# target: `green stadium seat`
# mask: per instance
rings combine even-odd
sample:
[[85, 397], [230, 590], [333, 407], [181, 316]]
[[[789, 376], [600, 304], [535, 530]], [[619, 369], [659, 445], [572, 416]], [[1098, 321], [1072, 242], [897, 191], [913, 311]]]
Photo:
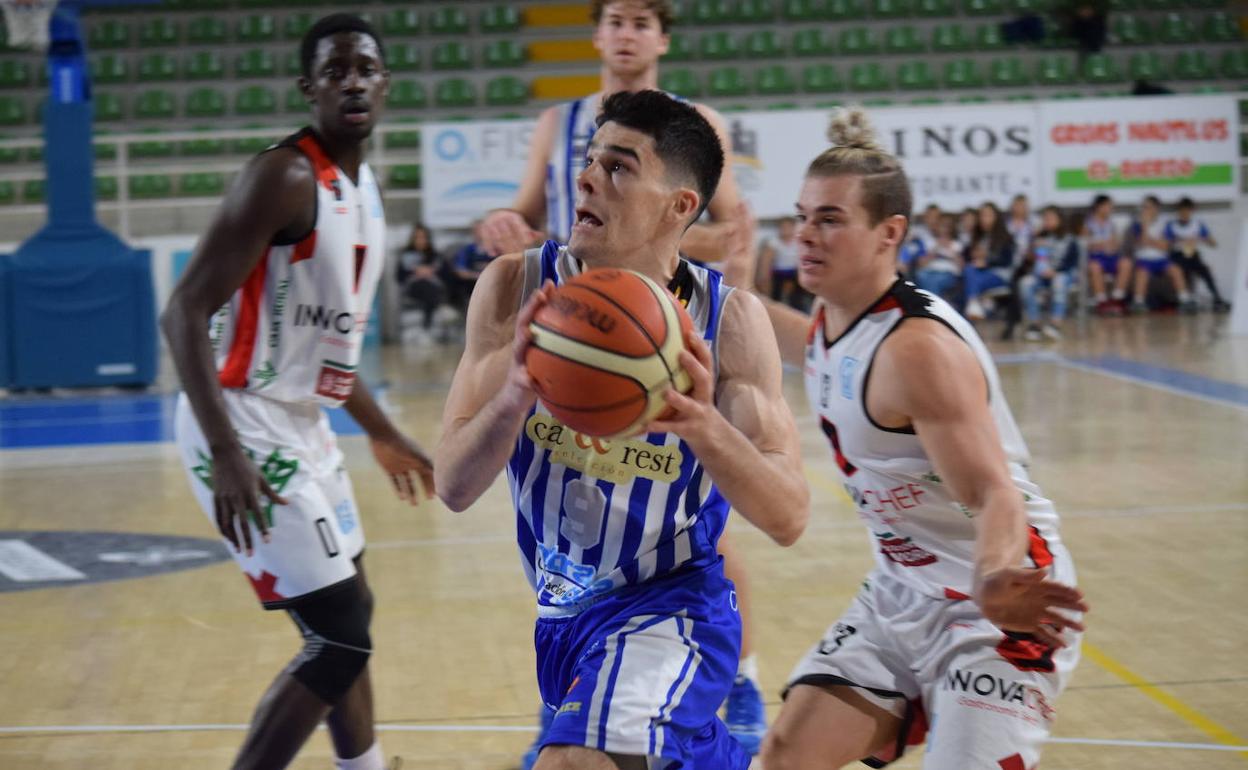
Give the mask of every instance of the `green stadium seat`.
[[219, 172], [195, 172], [183, 174], [179, 181], [179, 195], [189, 197], [219, 197], [224, 193], [225, 185], [224, 173]]
[[863, 19], [866, 15], [866, 0], [827, 0], [821, 12], [821, 18], [833, 21], [847, 21]]
[[396, 188], [409, 189], [420, 189], [422, 180], [421, 177], [421, 166], [417, 164], [394, 165], [390, 170], [389, 179], [390, 185]]
[[1153, 31], [1151, 25], [1141, 17], [1128, 13], [1112, 16], [1113, 39], [1119, 44], [1132, 46], [1152, 44], [1153, 40]]
[[504, 76], [492, 79], [487, 82], [485, 92], [485, 101], [488, 106], [516, 106], [526, 104], [529, 98], [529, 88], [526, 82], [514, 76]]
[[688, 98], [699, 98], [702, 94], [702, 88], [699, 78], [693, 71], [686, 69], [668, 69], [660, 73], [659, 82], [659, 89]]
[[422, 55], [418, 45], [409, 43], [397, 43], [386, 47], [386, 58], [388, 68], [394, 72], [412, 72], [422, 68]]
[[1239, 28], [1234, 19], [1226, 13], [1219, 12], [1206, 15], [1203, 26], [1203, 39], [1208, 42], [1217, 43], [1225, 43], [1238, 42], [1243, 39]]
[[915, 91], [923, 91], [934, 90], [937, 86], [937, 80], [929, 68], [927, 60], [919, 59], [906, 61], [899, 65], [896, 71], [896, 78], [897, 86], [900, 90]]
[[1122, 75], [1115, 60], [1108, 55], [1103, 53], [1088, 55], [1084, 60], [1082, 67], [1082, 74], [1084, 81], [1093, 84], [1105, 84], [1122, 82]]
[[476, 89], [471, 81], [461, 78], [451, 78], [439, 81], [435, 87], [434, 101], [438, 107], [447, 108], [474, 107], [478, 99]]
[[178, 67], [174, 56], [161, 52], [144, 55], [138, 62], [137, 80], [141, 82], [164, 82], [178, 79]]
[[1002, 59], [995, 59], [990, 64], [988, 81], [990, 85], [998, 87], [1021, 87], [1031, 85], [1032, 78], [1027, 72], [1021, 59], [1012, 56]]
[[871, 15], [876, 18], [885, 19], [904, 19], [914, 15], [911, 0], [871, 0]]
[[1182, 9], [1187, 4], [1182, 0], [1137, 0], [1138, 6], [1140, 10], [1162, 11], [1169, 11]]
[[736, 21], [736, 10], [731, 0], [693, 0], [690, 16], [691, 26], [722, 24], [732, 23]]
[[911, 100], [909, 104], [919, 106], [930, 106], [943, 104], [944, 100], [938, 97], [925, 96], [927, 97], [919, 97]]
[[1013, 15], [1046, 14], [1053, 10], [1054, 0], [1007, 0], [1006, 5], [1008, 12]]
[[234, 110], [235, 114], [247, 116], [270, 115], [275, 114], [277, 107], [276, 99], [272, 90], [264, 86], [248, 86], [239, 90], [235, 95]]
[[[115, 143], [104, 141], [97, 141], [93, 143], [93, 154], [96, 160], [112, 160], [116, 158], [117, 154], [117, 148]], [[94, 133], [97, 139], [111, 132], [107, 131], [96, 129]]]
[[[225, 144], [224, 140], [212, 138], [185, 140], [180, 143], [180, 154], [187, 156], [212, 156], [224, 154]], [[205, 132], [216, 130], [215, 126], [202, 125], [196, 127], [192, 130]]]
[[787, 68], [782, 65], [769, 65], [756, 70], [754, 89], [755, 93], [766, 96], [791, 95], [797, 93], [797, 82]]
[[134, 101], [133, 110], [134, 117], [141, 120], [166, 119], [176, 117], [176, 102], [172, 91], [161, 89], [152, 89], [140, 93]]
[[707, 60], [721, 60], [734, 59], [740, 57], [740, 49], [736, 37], [730, 33], [722, 30], [709, 32], [702, 35], [699, 42], [700, 57]]
[[880, 49], [871, 29], [867, 27], [848, 27], [841, 30], [838, 41], [838, 51], [844, 56], [858, 56], [878, 53]]
[[1217, 77], [1217, 73], [1210, 58], [1205, 50], [1185, 50], [1177, 53], [1174, 59], [1173, 68], [1173, 77], [1182, 80], [1209, 80]]
[[113, 19], [107, 19], [92, 25], [88, 34], [88, 48], [93, 49], [115, 49], [129, 47], [131, 39], [131, 29], [127, 23]]
[[97, 92], [93, 93], [93, 121], [98, 122], [110, 122], [122, 120], [124, 116], [124, 106], [120, 95], [112, 92]]
[[229, 34], [227, 22], [218, 16], [205, 16], [191, 20], [187, 26], [187, 43], [195, 45], [222, 45], [227, 42]]
[[387, 101], [390, 107], [397, 109], [420, 109], [428, 106], [428, 96], [427, 91], [423, 83], [417, 80], [392, 80], [390, 92]]
[[1003, 0], [963, 0], [963, 9], [965, 14], [972, 16], [996, 16], [1003, 15], [1005, 11]]
[[708, 77], [708, 95], [715, 97], [731, 97], [744, 96], [750, 94], [750, 83], [740, 68], [733, 66], [729, 66], [713, 70]]
[[236, 38], [239, 42], [248, 43], [258, 43], [274, 41], [276, 37], [276, 23], [274, 17], [269, 14], [255, 14], [244, 17], [238, 21]]
[[978, 94], [966, 94], [958, 97], [957, 101], [961, 104], [985, 104], [990, 102], [990, 99], [986, 96]]
[[1145, 52], [1137, 52], [1132, 54], [1129, 61], [1128, 74], [1131, 80], [1144, 80], [1153, 81], [1165, 79], [1167, 75], [1167, 71], [1159, 54], [1155, 50]]
[[980, 88], [984, 86], [984, 79], [980, 74], [975, 60], [969, 59], [957, 59], [945, 63], [943, 74], [943, 83], [946, 88], [962, 89], [971, 88]]
[[751, 31], [745, 36], [743, 47], [744, 53], [747, 58], [758, 59], [779, 58], [785, 54], [784, 48], [780, 43], [775, 32], [769, 29]]
[[855, 64], [850, 71], [849, 87], [851, 91], [860, 92], [891, 90], [890, 80], [880, 64], [876, 62]]
[[272, 53], [266, 49], [251, 49], [244, 52], [237, 57], [235, 64], [235, 73], [238, 78], [273, 78], [277, 73], [276, 61]]
[[139, 46], [144, 47], [165, 47], [178, 45], [180, 38], [180, 25], [175, 21], [163, 16], [156, 16], [144, 20], [139, 27]]
[[1037, 101], [1036, 95], [1031, 93], [1024, 93], [1022, 94], [1014, 94], [1006, 96], [1005, 99], [1008, 102], [1032, 102]]
[[385, 146], [388, 148], [420, 148], [422, 136], [420, 129], [416, 128], [411, 130], [387, 132], [384, 136], [385, 138]]
[[964, 26], [958, 22], [935, 27], [932, 31], [931, 42], [931, 49], [936, 52], [946, 53], [968, 51], [972, 46], [972, 42]]
[[776, 18], [776, 10], [772, 0], [739, 0], [735, 21], [744, 24], [763, 24], [771, 22]]
[[[162, 140], [146, 140], [130, 143], [128, 150], [132, 158], [165, 158], [173, 155], [175, 147], [173, 142]], [[145, 128], [141, 133], [152, 134], [159, 134], [165, 132], [165, 129], [157, 128]]]
[[487, 42], [483, 49], [482, 58], [484, 66], [491, 68], [514, 68], [522, 66], [527, 58], [527, 53], [523, 44], [513, 38], [503, 38]]
[[27, 148], [26, 153], [26, 159], [31, 162], [40, 163], [44, 160], [44, 147], [42, 146]]
[[794, 55], [801, 57], [818, 57], [830, 55], [833, 50], [833, 44], [824, 28], [805, 28], [794, 31], [791, 43], [791, 49]]
[[303, 113], [309, 109], [309, 105], [305, 96], [301, 89], [296, 85], [291, 85], [285, 92], [283, 98], [283, 104], [285, 112], [290, 113]]
[[[296, 41], [301, 40], [306, 32], [310, 28], [317, 18], [314, 14], [305, 11], [287, 16], [283, 23], [283, 37], [287, 40]], [[387, 46], [387, 51], [389, 51], [390, 46]]]
[[0, 60], [0, 88], [25, 88], [31, 83], [32, 69], [27, 61], [11, 59]]
[[926, 44], [919, 35], [915, 27], [908, 25], [891, 26], [886, 32], [883, 49], [886, 54], [910, 54], [922, 52], [926, 49]]
[[159, 199], [171, 197], [173, 186], [170, 177], [163, 174], [141, 174], [130, 177], [128, 181], [129, 196], [134, 199]]
[[[238, 155], [254, 155], [264, 151], [275, 143], [276, 139], [273, 135], [266, 135], [233, 139], [230, 143], [230, 152]], [[261, 124], [249, 123], [242, 127], [248, 129], [260, 129], [269, 127]]]
[[383, 34], [388, 37], [405, 37], [419, 35], [422, 28], [420, 13], [416, 10], [408, 7], [408, 9], [395, 9], [386, 11], [383, 15], [381, 25]]
[[1036, 84], [1047, 86], [1068, 85], [1075, 83], [1075, 76], [1072, 58], [1067, 55], [1052, 55], [1043, 57], [1036, 62]]
[[915, 16], [930, 18], [950, 17], [958, 14], [952, 0], [915, 0], [914, 7]]
[[1002, 35], [1000, 25], [997, 23], [980, 24], [975, 30], [974, 45], [975, 49], [982, 51], [995, 51], [1007, 47]]
[[[21, 159], [22, 150], [15, 148], [0, 148], [0, 164], [10, 164], [19, 162]], [[15, 138], [10, 135], [0, 135], [0, 140], [5, 140]]]
[[1157, 41], [1163, 43], [1181, 45], [1193, 44], [1197, 42], [1197, 35], [1194, 25], [1190, 19], [1180, 13], [1167, 13], [1160, 22], [1157, 29]]
[[[1248, 48], [1239, 48], [1239, 49], [1223, 53], [1220, 59], [1219, 72], [1224, 79], [1248, 80]], [[1241, 116], [1248, 99], [1241, 99]], [[1241, 123], [1248, 123], [1248, 120], [1241, 120]]]
[[825, 63], [818, 63], [804, 67], [802, 73], [802, 90], [807, 93], [820, 94], [844, 91], [845, 85], [836, 69], [833, 65]]
[[435, 35], [467, 35], [469, 31], [469, 20], [465, 10], [457, 5], [455, 6], [442, 6], [435, 9], [430, 13], [429, 20], [430, 32]]
[[432, 68], [439, 71], [469, 69], [473, 66], [470, 50], [465, 42], [457, 40], [452, 40], [439, 43], [433, 47], [431, 62]]
[[6, 180], [0, 180], [0, 205], [6, 205], [13, 204], [16, 200], [16, 187], [12, 181]]
[[479, 16], [479, 29], [484, 33], [492, 34], [512, 32], [519, 30], [521, 26], [521, 15], [515, 4], [493, 5], [482, 10]]
[[31, 179], [24, 182], [22, 188], [22, 201], [25, 203], [39, 203], [45, 201], [46, 191], [46, 184], [44, 179]]
[[[302, 65], [300, 51], [293, 48], [284, 53], [282, 58], [281, 71], [286, 77], [297, 78], [302, 75]], [[391, 54], [391, 49], [387, 47], [387, 58]]]
[[1188, 0], [1187, 5], [1192, 8], [1199, 9], [1222, 9], [1226, 8], [1228, 4], [1227, 0]]
[[216, 50], [200, 50], [194, 52], [184, 63], [184, 77], [189, 80], [209, 80], [218, 81], [225, 78], [225, 66], [221, 56]]
[[94, 83], [103, 85], [119, 83], [127, 81], [129, 77], [129, 61], [127, 57], [110, 54], [104, 54], [91, 58], [90, 63], [91, 76]]
[[670, 37], [670, 42], [668, 50], [663, 56], [661, 61], [668, 62], [683, 62], [693, 60], [696, 55], [695, 47], [690, 36], [685, 34], [673, 33]]
[[787, 20], [792, 21], [810, 21], [820, 19], [819, 11], [814, 0], [784, 0], [782, 6], [781, 12], [783, 17]]

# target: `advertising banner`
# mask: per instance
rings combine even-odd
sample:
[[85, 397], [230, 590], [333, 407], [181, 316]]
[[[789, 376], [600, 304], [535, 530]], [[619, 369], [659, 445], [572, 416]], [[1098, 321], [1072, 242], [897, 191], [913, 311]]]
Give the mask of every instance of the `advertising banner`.
[[425, 224], [434, 228], [465, 228], [491, 209], [511, 206], [524, 171], [534, 122], [530, 120], [497, 120], [476, 122], [429, 123], [422, 125], [423, 207]]

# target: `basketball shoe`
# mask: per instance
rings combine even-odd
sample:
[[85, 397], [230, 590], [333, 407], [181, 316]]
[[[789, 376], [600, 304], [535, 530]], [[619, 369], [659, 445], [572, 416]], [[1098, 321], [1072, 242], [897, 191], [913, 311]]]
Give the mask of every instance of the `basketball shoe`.
[[754, 680], [743, 674], [738, 674], [725, 702], [725, 722], [731, 735], [752, 755], [758, 754], [767, 728], [764, 703], [760, 689]]

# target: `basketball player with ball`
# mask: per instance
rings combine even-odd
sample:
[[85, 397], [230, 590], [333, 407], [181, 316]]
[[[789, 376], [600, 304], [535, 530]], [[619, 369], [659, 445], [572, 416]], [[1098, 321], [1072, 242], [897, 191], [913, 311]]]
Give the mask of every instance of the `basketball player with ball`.
[[780, 714], [762, 749], [765, 770], [827, 770], [858, 762], [881, 768], [929, 731], [924, 770], [1029, 770], [1036, 767], [1055, 712], [1055, 703], [1079, 658], [1080, 613], [1086, 611], [1070, 555], [1061, 543], [1055, 507], [1028, 477], [1028, 452], [1007, 404], [991, 357], [972, 326], [946, 302], [895, 275], [896, 253], [906, 234], [913, 199], [902, 164], [878, 146], [863, 112], [850, 110], [835, 117], [829, 133], [834, 145], [810, 163], [797, 203], [800, 285], [816, 297], [812, 318], [777, 303], [767, 305], [784, 359], [803, 368], [811, 408], [826, 435], [841, 479], [876, 544], [875, 567], [849, 608], [794, 669]]
[[[465, 351], [450, 389], [435, 461], [437, 492], [452, 510], [465, 510], [506, 470], [516, 511], [518, 548], [539, 604], [535, 640], [540, 694], [553, 715], [536, 767], [540, 770], [636, 770], [668, 766], [696, 770], [744, 770], [751, 758], [715, 715], [736, 675], [741, 629], [731, 585], [715, 548], [731, 507], [782, 545], [793, 543], [805, 527], [809, 504], [794, 420], [782, 396], [780, 357], [760, 301], [724, 285], [719, 274], [679, 257], [680, 238], [715, 192], [725, 157], [717, 134], [699, 111], [658, 91], [612, 94], [603, 103], [585, 167], [576, 177], [576, 221], [568, 247], [555, 244], [498, 258], [485, 271], [470, 302]], [[683, 351], [668, 343], [683, 332]]]

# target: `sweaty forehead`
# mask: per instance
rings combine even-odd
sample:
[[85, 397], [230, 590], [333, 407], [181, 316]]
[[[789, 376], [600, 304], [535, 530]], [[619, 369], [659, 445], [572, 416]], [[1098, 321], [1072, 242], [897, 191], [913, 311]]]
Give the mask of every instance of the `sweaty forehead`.
[[360, 56], [373, 58], [380, 61], [380, 51], [376, 41], [369, 35], [361, 32], [350, 31], [337, 33], [320, 39], [317, 43], [314, 65], [318, 65], [332, 58], [343, 58], [352, 59]]

